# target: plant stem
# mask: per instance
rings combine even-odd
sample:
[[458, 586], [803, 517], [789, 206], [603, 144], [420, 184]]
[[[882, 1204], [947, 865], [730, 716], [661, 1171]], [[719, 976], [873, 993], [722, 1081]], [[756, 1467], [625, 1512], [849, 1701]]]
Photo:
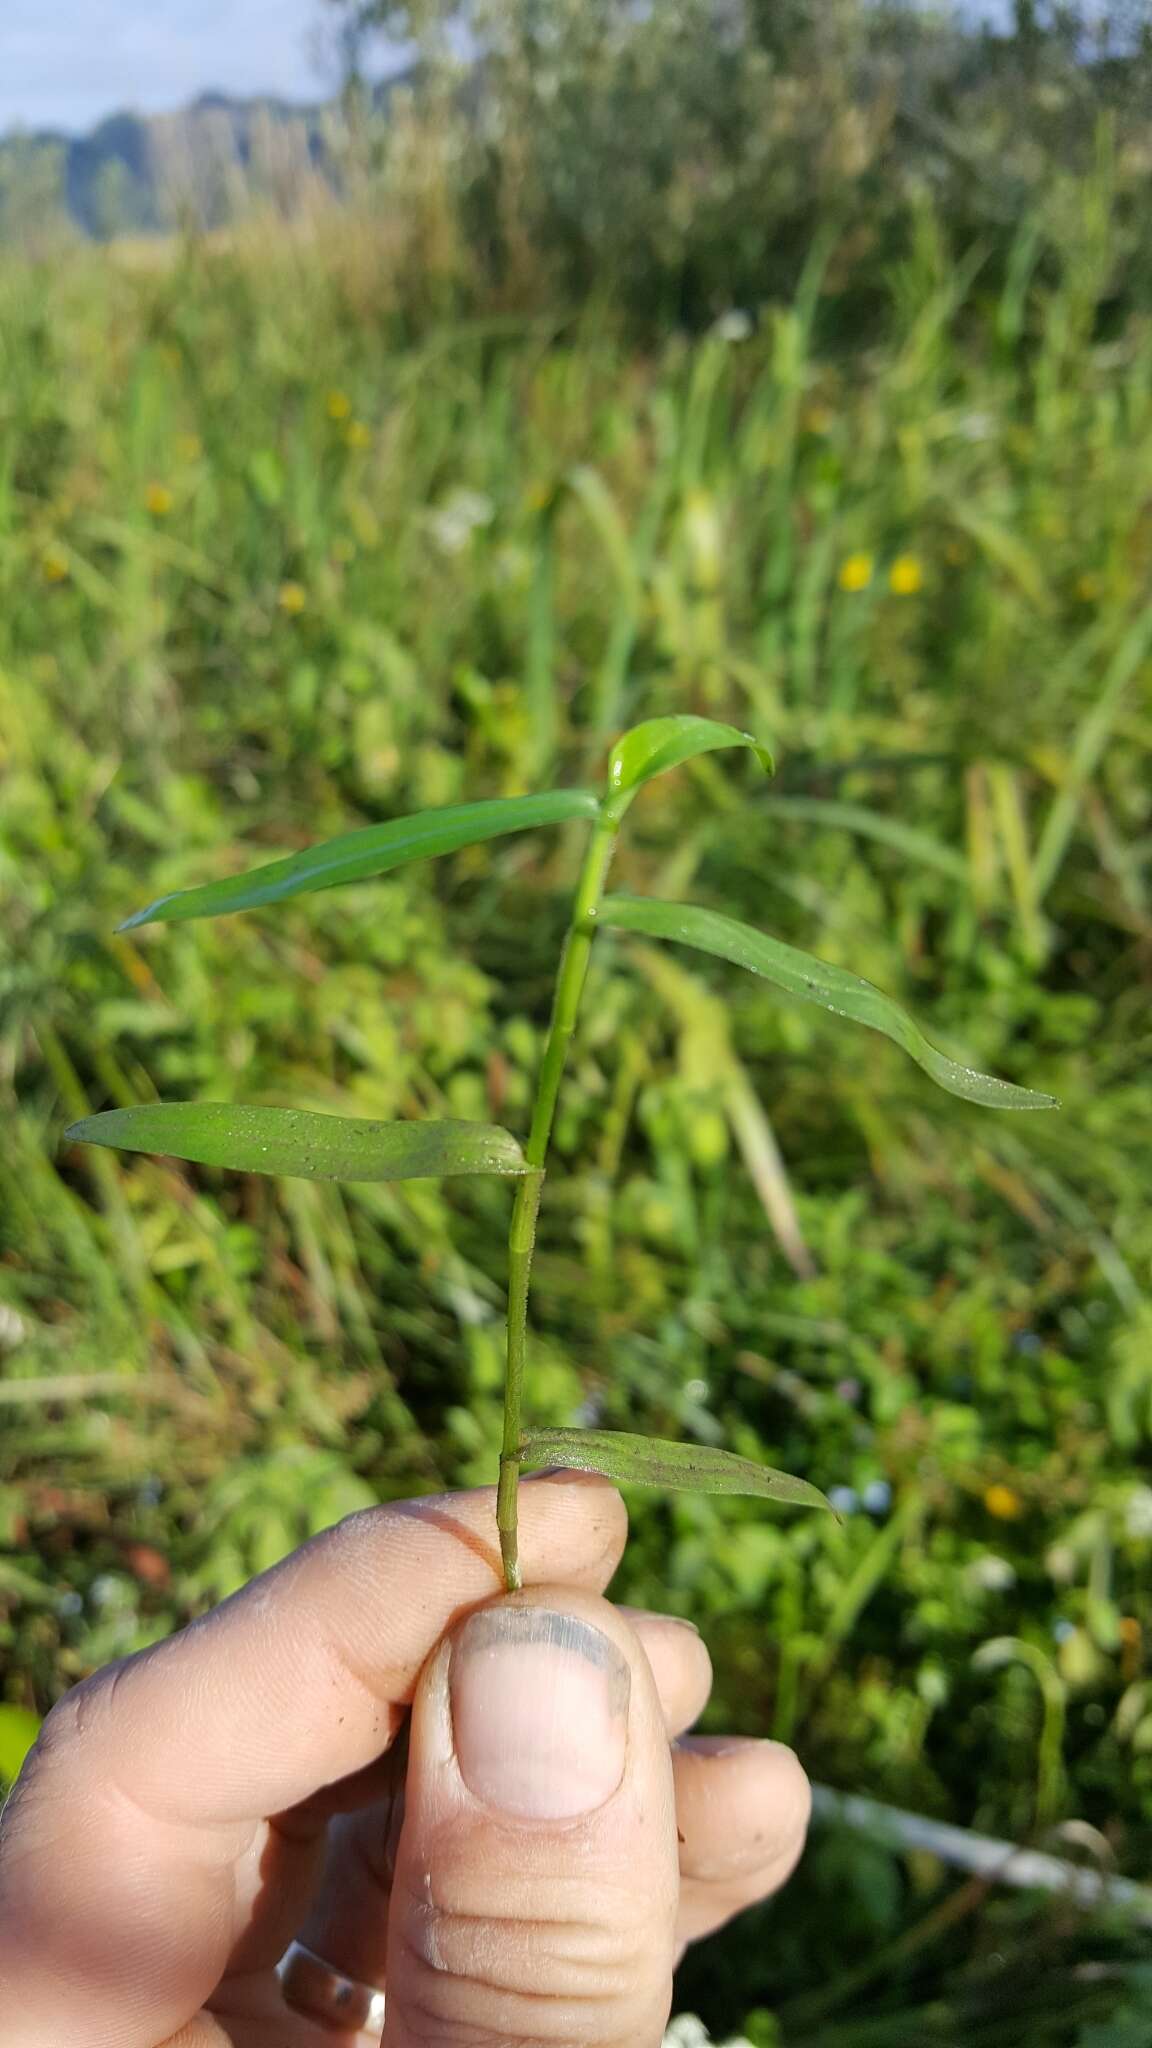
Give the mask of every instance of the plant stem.
[[531, 1170], [520, 1182], [510, 1225], [506, 1381], [497, 1515], [506, 1585], [511, 1592], [522, 1584], [518, 1556], [518, 1492], [523, 1388], [527, 1335], [527, 1311], [532, 1259], [549, 1144], [559, 1090], [579, 1013], [599, 911], [619, 827], [619, 814], [607, 806], [589, 841], [576, 890], [570, 924], [558, 970], [550, 1028], [541, 1066], [530, 1132], [524, 1152]]

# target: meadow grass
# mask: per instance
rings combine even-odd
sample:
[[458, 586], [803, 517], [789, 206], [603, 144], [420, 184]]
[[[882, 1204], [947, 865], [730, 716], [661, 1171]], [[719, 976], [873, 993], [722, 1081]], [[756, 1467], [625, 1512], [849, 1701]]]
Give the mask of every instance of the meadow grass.
[[[764, 731], [782, 764], [773, 787], [705, 760], [639, 802], [619, 885], [719, 904], [888, 988], [955, 1054], [1062, 1098], [1059, 1118], [998, 1121], [941, 1096], [893, 1049], [715, 969], [623, 940], [605, 944], [555, 1141], [564, 1167], [542, 1217], [531, 1373], [533, 1415], [719, 1441], [841, 1491], [842, 1524], [699, 1499], [639, 1502], [621, 1591], [705, 1625], [718, 1667], [715, 1722], [795, 1739], [820, 1777], [1019, 1839], [1073, 1816], [1102, 1830], [1135, 1876], [1152, 1861], [1152, 1603], [1149, 999], [1152, 700], [1152, 332], [1142, 318], [1104, 334], [1086, 264], [1049, 262], [1042, 222], [1028, 220], [995, 277], [924, 208], [903, 259], [875, 281], [882, 312], [867, 346], [843, 330], [833, 246], [816, 250], [794, 301], [640, 350], [602, 318], [440, 320], [409, 335], [379, 301], [364, 239], [192, 242], [148, 262], [95, 252], [0, 274], [0, 1092], [0, 1669], [6, 1702], [41, 1711], [81, 1672], [166, 1630], [351, 1507], [418, 1489], [490, 1481], [499, 1451], [505, 1190], [484, 1184], [331, 1187], [256, 1181], [60, 1148], [64, 1123], [103, 1106], [196, 1094], [388, 1116], [526, 1117], [577, 850], [565, 835], [517, 838], [276, 915], [116, 936], [139, 902], [370, 819], [598, 772], [607, 735], [635, 717], [691, 708]], [[994, 1957], [1007, 1946], [1039, 1971], [1029, 2041], [1088, 2045], [1141, 1990], [1122, 1929], [1080, 1938], [1019, 1906], [955, 1900], [939, 1871], [826, 1838], [773, 1925], [771, 1965], [747, 1932], [689, 1988], [710, 2019], [760, 2042], [878, 2043], [920, 2040], [1008, 2041]]]

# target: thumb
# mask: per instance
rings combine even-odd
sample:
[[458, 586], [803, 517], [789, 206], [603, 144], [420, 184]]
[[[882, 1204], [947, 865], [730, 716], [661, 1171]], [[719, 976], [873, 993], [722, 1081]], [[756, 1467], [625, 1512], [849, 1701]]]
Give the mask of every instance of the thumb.
[[423, 1674], [413, 1707], [406, 1803], [390, 1916], [386, 2048], [433, 2048], [466, 2040], [473, 2048], [660, 2048], [670, 2003], [678, 1890], [678, 1848], [668, 1739], [647, 1658], [628, 1625], [608, 1603], [567, 1589], [536, 1588], [474, 1613], [438, 1650]]

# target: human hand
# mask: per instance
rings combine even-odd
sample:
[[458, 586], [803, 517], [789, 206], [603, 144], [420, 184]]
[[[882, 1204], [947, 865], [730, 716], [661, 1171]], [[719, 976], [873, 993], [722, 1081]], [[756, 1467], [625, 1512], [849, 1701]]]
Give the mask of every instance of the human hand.
[[0, 1821], [0, 2041], [15, 2048], [365, 2048], [380, 2041], [380, 2022], [308, 2018], [285, 2003], [276, 1963], [295, 1939], [333, 1968], [329, 1979], [304, 1957], [285, 1982], [294, 2001], [306, 2004], [341, 1972], [357, 1986], [387, 1986], [386, 2048], [659, 2048], [677, 1952], [783, 1882], [803, 1847], [808, 1785], [793, 1755], [771, 1743], [682, 1739], [707, 1699], [712, 1671], [702, 1642], [687, 1625], [611, 1607], [601, 1597], [625, 1546], [624, 1504], [606, 1482], [561, 1473], [524, 1482], [519, 1499], [525, 1592], [503, 1600], [489, 1491], [419, 1500], [361, 1513], [318, 1538], [182, 1633], [85, 1681], [55, 1708]]

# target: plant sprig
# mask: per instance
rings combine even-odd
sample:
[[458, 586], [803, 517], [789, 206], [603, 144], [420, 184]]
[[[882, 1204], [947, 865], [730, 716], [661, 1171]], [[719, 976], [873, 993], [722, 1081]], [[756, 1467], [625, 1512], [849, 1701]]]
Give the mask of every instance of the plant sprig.
[[899, 1005], [868, 982], [735, 920], [706, 909], [605, 892], [623, 818], [645, 783], [707, 752], [749, 747], [769, 774], [773, 758], [760, 741], [732, 726], [686, 714], [648, 720], [625, 733], [611, 750], [605, 791], [566, 790], [432, 810], [354, 832], [244, 874], [161, 896], [120, 928], [220, 915], [376, 877], [401, 865], [522, 830], [577, 820], [591, 827], [572, 903], [527, 1140], [522, 1144], [503, 1127], [455, 1121], [370, 1122], [293, 1110], [215, 1103], [157, 1105], [103, 1112], [69, 1127], [69, 1139], [249, 1172], [355, 1181], [492, 1173], [518, 1180], [510, 1223], [506, 1369], [497, 1517], [506, 1586], [512, 1591], [522, 1583], [518, 1550], [518, 1484], [522, 1466], [555, 1463], [599, 1472], [622, 1482], [755, 1497], [828, 1509], [828, 1499], [811, 1483], [715, 1448], [586, 1429], [524, 1429], [530, 1274], [553, 1124], [596, 936], [602, 926], [693, 946], [762, 975], [786, 992], [877, 1030], [896, 1042], [944, 1089], [983, 1106], [1028, 1109], [1052, 1107], [1054, 1099], [977, 1072], [938, 1051]]

